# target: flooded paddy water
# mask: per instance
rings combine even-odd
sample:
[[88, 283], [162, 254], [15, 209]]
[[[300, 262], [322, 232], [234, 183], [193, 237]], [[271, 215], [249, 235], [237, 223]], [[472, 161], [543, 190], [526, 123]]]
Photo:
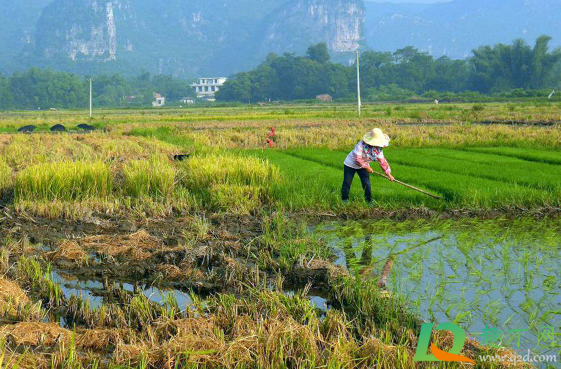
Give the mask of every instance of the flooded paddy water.
[[559, 347], [550, 331], [559, 332], [561, 300], [560, 295], [560, 224], [556, 221], [481, 221], [431, 222], [427, 221], [398, 223], [363, 221], [325, 222], [314, 229], [314, 233], [325, 240], [337, 254], [337, 264], [345, 266], [354, 274], [363, 278], [374, 278], [377, 282], [387, 276], [386, 287], [392, 294], [403, 296], [409, 303], [413, 312], [419, 314], [423, 320], [437, 324], [447, 322], [459, 323], [468, 334], [484, 344], [498, 344], [526, 354], [528, 348], [533, 352], [559, 354]]
[[[68, 299], [74, 296], [87, 300], [91, 308], [98, 308], [104, 303], [110, 303], [112, 301], [103, 282], [96, 280], [80, 280], [68, 275], [52, 272], [52, 279], [55, 283], [59, 284], [64, 295]], [[171, 296], [182, 310], [188, 309], [193, 303], [189, 293], [180, 290], [169, 288], [161, 288], [151, 285], [135, 285], [128, 283], [123, 283], [115, 287], [132, 293], [141, 292], [151, 301], [160, 304], [167, 302]]]

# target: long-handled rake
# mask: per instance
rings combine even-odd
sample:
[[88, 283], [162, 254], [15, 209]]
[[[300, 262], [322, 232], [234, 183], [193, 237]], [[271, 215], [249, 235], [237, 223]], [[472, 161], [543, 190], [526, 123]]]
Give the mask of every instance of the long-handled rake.
[[[424, 194], [436, 199], [442, 200], [443, 198], [439, 196], [435, 195], [420, 189], [405, 183], [398, 180], [394, 180], [393, 182], [397, 183], [404, 186], [417, 191]], [[389, 180], [389, 177], [381, 173], [375, 171], [375, 172], [372, 173], [375, 174], [385, 178]]]

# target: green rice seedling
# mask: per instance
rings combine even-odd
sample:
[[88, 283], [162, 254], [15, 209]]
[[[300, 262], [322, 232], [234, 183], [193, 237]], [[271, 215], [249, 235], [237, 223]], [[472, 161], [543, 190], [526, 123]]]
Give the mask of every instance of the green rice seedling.
[[[495, 207], [509, 205], [526, 205], [551, 206], [556, 204], [559, 200], [558, 196], [547, 192], [521, 186], [515, 183], [511, 184], [493, 180], [446, 172], [444, 166], [438, 170], [415, 167], [392, 162], [389, 153], [386, 155], [392, 166], [394, 177], [412, 185], [426, 188], [435, 192], [443, 194], [450, 203], [445, 203], [419, 197], [422, 202], [429, 205], [437, 206], [442, 208], [459, 205], [478, 208], [485, 207]], [[299, 154], [294, 149], [291, 153], [307, 157], [335, 167], [344, 155], [326, 150], [315, 153], [311, 150], [304, 151]], [[405, 202], [403, 196], [422, 196], [407, 189], [400, 188], [395, 184], [386, 181], [385, 185], [393, 186], [393, 190], [396, 191], [396, 203]], [[433, 161], [438, 162], [437, 157]], [[403, 163], [408, 162], [403, 159]], [[401, 155], [397, 152], [396, 156]]]
[[140, 128], [136, 128], [132, 129], [129, 133], [129, 135], [147, 137], [157, 137], [166, 135], [167, 136], [172, 135], [174, 132], [172, 128], [171, 127], [167, 127], [163, 126], [165, 127], [152, 128], [148, 128], [144, 127]]
[[468, 149], [471, 151], [481, 152], [512, 157], [534, 162], [540, 162], [561, 165], [561, 155], [559, 151], [529, 149], [527, 148], [505, 147], [476, 147]]
[[318, 165], [311, 165], [303, 160], [295, 158], [278, 151], [267, 151], [263, 153], [254, 152], [255, 155], [263, 156], [275, 165], [280, 168], [280, 178], [278, 182], [273, 184], [271, 190], [272, 196], [289, 209], [322, 209], [335, 207], [338, 203], [337, 194], [338, 190], [336, 183], [342, 181], [339, 174], [334, 169], [322, 167]]
[[[342, 205], [340, 198], [344, 154], [321, 149], [319, 155], [324, 151], [334, 156], [320, 163], [306, 154], [314, 155], [315, 150], [306, 150], [302, 152], [302, 158], [293, 150], [289, 151], [290, 155], [280, 151], [273, 150], [262, 153], [254, 152], [255, 155], [261, 155], [267, 158], [280, 169], [280, 179], [272, 188], [272, 197], [290, 210], [302, 210], [307, 212], [322, 211], [350, 213], [366, 209], [363, 193], [359, 179], [355, 178], [351, 192], [351, 202], [347, 205]], [[373, 196], [375, 204], [380, 207], [397, 207], [424, 204], [426, 200], [419, 194], [412, 191], [405, 191], [395, 185], [381, 179], [372, 178], [373, 188]], [[398, 194], [404, 194], [403, 198]]]
[[158, 312], [152, 307], [154, 307], [151, 302], [144, 294], [141, 293], [136, 295], [131, 299], [129, 304], [126, 308], [127, 312], [127, 316], [130, 326], [138, 325], [141, 326], [146, 326], [150, 324], [158, 317]]
[[124, 178], [121, 190], [123, 195], [136, 198], [151, 197], [158, 199], [164, 199], [168, 198], [173, 194], [175, 183], [176, 172], [174, 166], [165, 158], [157, 156], [153, 156], [148, 160], [133, 160], [125, 164], [122, 169]]
[[[392, 202], [402, 204], [417, 204], [430, 203], [431, 201], [427, 199], [422, 195], [416, 192], [398, 186], [382, 179], [372, 177], [371, 181], [373, 192], [373, 197], [377, 204], [380, 204]], [[341, 170], [338, 180], [339, 184], [337, 190], [339, 190], [342, 182], [342, 175], [343, 163], [348, 153], [344, 152], [321, 149], [317, 149], [309, 150], [302, 149], [300, 150], [287, 150], [287, 154], [306, 160], [311, 161]], [[358, 193], [362, 198], [362, 193], [358, 176], [355, 176], [353, 193]], [[377, 163], [371, 163], [373, 169], [380, 171], [377, 167]]]
[[395, 164], [394, 168], [399, 178], [405, 182], [425, 187], [442, 194], [449, 201], [462, 206], [474, 208], [496, 208], [502, 206], [553, 206], [559, 199], [544, 191], [525, 187], [515, 184], [510, 184], [492, 180], [416, 167]]
[[161, 306], [160, 315], [164, 320], [172, 320], [178, 318], [181, 310], [177, 301], [176, 296], [173, 292], [164, 292], [162, 297], [163, 305]]
[[[528, 162], [523, 160], [496, 155], [455, 150], [439, 149], [401, 149], [392, 152], [390, 160], [396, 163], [454, 173], [495, 180], [508, 183], [520, 184], [546, 190], [559, 192], [561, 185], [558, 179], [561, 175], [561, 166], [534, 162]], [[502, 170], [497, 170], [498, 166]]]
[[[389, 285], [391, 290], [405, 294], [409, 300], [421, 299], [419, 305], [423, 317], [432, 321], [460, 321], [467, 332], [475, 333], [481, 330], [482, 321], [495, 326], [504, 326], [503, 331], [513, 328], [526, 328], [525, 323], [538, 321], [542, 325], [552, 325], [553, 314], [541, 314], [548, 311], [554, 311], [555, 300], [544, 285], [553, 280], [559, 273], [555, 268], [550, 270], [546, 265], [554, 266], [559, 246], [550, 238], [559, 232], [559, 225], [554, 221], [537, 222], [520, 220], [499, 222], [476, 219], [471, 221], [437, 222], [428, 228], [423, 223], [419, 226], [409, 221], [403, 223], [371, 222], [360, 222], [365, 234], [378, 234], [378, 228], [390, 229], [389, 233], [381, 236], [391, 238], [397, 247], [408, 248], [404, 243], [419, 243], [422, 238], [444, 233], [448, 236], [417, 250], [419, 258], [408, 252], [400, 256], [398, 251]], [[332, 231], [341, 234], [328, 242], [343, 247], [345, 235], [356, 233], [352, 225], [348, 227], [337, 227]], [[376, 239], [373, 258], [379, 255], [386, 259], [389, 247]], [[417, 268], [423, 278], [410, 278]], [[322, 237], [326, 237], [324, 232], [318, 231]], [[413, 236], [420, 232], [424, 237]], [[366, 235], [357, 235], [358, 240]], [[536, 292], [540, 298], [534, 298]], [[413, 242], [406, 242], [408, 237]], [[525, 316], [519, 319], [520, 313]]]
[[106, 197], [111, 193], [112, 187], [112, 177], [110, 169], [107, 164], [100, 162], [62, 162], [58, 163], [47, 163], [30, 166], [17, 173], [15, 181], [15, 195], [17, 201], [24, 200], [83, 200], [91, 198], [101, 198]]
[[349, 321], [357, 320], [353, 326], [353, 333], [359, 339], [375, 332], [376, 327], [382, 327], [391, 334], [388, 338], [395, 344], [399, 344], [401, 339], [404, 339], [404, 330], [410, 329], [417, 330], [420, 326], [417, 316], [408, 310], [403, 299], [397, 297], [388, 299], [380, 294], [380, 291], [375, 284], [368, 281], [356, 280], [349, 278], [340, 278], [330, 286], [330, 300], [335, 306], [339, 306], [344, 310]]
[[193, 228], [197, 239], [202, 240], [206, 239], [208, 236], [212, 226], [208, 219], [203, 215], [201, 216], [197, 216], [190, 224]]
[[47, 265], [47, 272], [43, 272], [43, 268], [37, 260], [21, 255], [14, 267], [13, 274], [14, 278], [18, 279], [28, 289], [42, 300], [45, 305], [53, 308], [57, 308], [63, 306], [65, 299], [60, 285], [53, 281], [50, 271], [50, 264]]
[[262, 246], [259, 249], [258, 259], [261, 267], [265, 269], [280, 270], [287, 271], [291, 268], [298, 262], [303, 260], [307, 261], [315, 259], [322, 259], [327, 260], [333, 257], [332, 251], [324, 242], [310, 235], [304, 224], [298, 224], [293, 221], [282, 213], [276, 213], [264, 218], [262, 222], [262, 230], [263, 234], [259, 241]]

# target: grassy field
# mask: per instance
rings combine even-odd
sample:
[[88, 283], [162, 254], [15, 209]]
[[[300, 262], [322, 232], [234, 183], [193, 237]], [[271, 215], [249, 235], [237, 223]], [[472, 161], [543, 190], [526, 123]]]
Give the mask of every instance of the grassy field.
[[[100, 125], [127, 125], [133, 123], [142, 123], [179, 124], [183, 123], [204, 125], [208, 122], [255, 121], [295, 120], [356, 119], [356, 104], [328, 104], [316, 103], [314, 104], [270, 104], [263, 106], [250, 105], [235, 107], [223, 107], [201, 108], [197, 107], [162, 109], [139, 109], [97, 110], [92, 122]], [[559, 102], [535, 101], [533, 102], [470, 104], [466, 103], [433, 105], [429, 104], [365, 104], [363, 108], [363, 118], [387, 121], [414, 122], [424, 121], [433, 122], [483, 122], [494, 121], [539, 123], [548, 122], [559, 122], [561, 118]], [[21, 123], [36, 125], [45, 130], [55, 123], [90, 123], [88, 115], [78, 111], [46, 111], [42, 112], [0, 112], [3, 130], [10, 131], [19, 128]]]
[[[14, 196], [4, 196], [6, 204], [36, 215], [58, 217], [64, 214], [78, 216], [88, 209], [82, 202], [97, 203], [95, 210], [126, 212], [133, 208], [138, 212], [169, 214], [176, 211], [203, 210], [248, 213], [280, 206], [295, 212], [329, 211], [341, 215], [370, 209], [363, 202], [358, 177], [353, 187], [351, 204], [343, 205], [339, 199], [342, 176], [342, 163], [353, 144], [337, 149], [296, 147], [288, 149], [224, 149], [220, 146], [207, 146], [200, 143], [199, 132], [185, 132], [167, 129], [132, 129], [132, 135], [100, 134], [78, 134], [56, 135], [41, 133], [30, 135], [2, 135], [0, 185], [5, 193]], [[440, 147], [431, 144], [427, 149], [414, 144], [408, 147], [397, 145], [386, 148], [386, 154], [396, 178], [442, 196], [445, 201], [438, 201], [377, 177], [372, 178], [375, 207], [394, 210], [424, 208], [439, 210], [464, 209], [480, 210], [516, 208], [558, 208], [561, 191], [559, 184], [561, 155], [552, 142], [559, 141], [559, 133], [545, 128], [531, 128], [535, 130], [547, 130], [552, 146], [546, 148], [470, 146], [449, 147], [444, 136], [437, 139], [445, 143]], [[170, 161], [172, 155], [191, 151], [192, 158], [184, 162]], [[400, 128], [400, 135], [414, 135], [417, 128]], [[279, 129], [279, 140], [283, 140], [283, 130]], [[67, 210], [76, 207], [75, 215]], [[47, 202], [53, 202], [54, 206], [46, 206]], [[243, 206], [244, 198], [250, 201]]]
[[[466, 365], [451, 363], [417, 363], [413, 361], [420, 325], [419, 312], [396, 291], [380, 291], [376, 279], [335, 264], [337, 256], [324, 239], [311, 231], [319, 218], [367, 220], [383, 246], [395, 234], [387, 230], [406, 226], [409, 234], [447, 229], [447, 223], [436, 226], [432, 218], [452, 218], [462, 227], [476, 229], [482, 218], [522, 218], [519, 224], [543, 222], [545, 238], [557, 232], [561, 193], [560, 106], [554, 103], [520, 104], [366, 105], [363, 119], [356, 119], [353, 105], [274, 105], [255, 107], [101, 111], [91, 120], [81, 111], [0, 113], [0, 204], [2, 208], [0, 262], [0, 367], [50, 368], [462, 368]], [[340, 202], [344, 158], [365, 133], [378, 125], [393, 138], [385, 152], [395, 178], [444, 197], [439, 201], [379, 177], [372, 177], [374, 205], [364, 203], [359, 178], [355, 178], [349, 203]], [[49, 133], [47, 128], [60, 122], [70, 129], [83, 122], [100, 128], [95, 132]], [[481, 355], [498, 351], [467, 338], [463, 354], [476, 360]], [[275, 148], [265, 148], [265, 135], [271, 125], [278, 131]], [[433, 341], [445, 350], [453, 343], [449, 334], [435, 334]], [[518, 261], [526, 270], [530, 256], [537, 260], [541, 254], [523, 251]], [[502, 226], [511, 223], [494, 220], [492, 238], [500, 241]], [[32, 134], [16, 134], [18, 127], [34, 123], [39, 130]], [[478, 368], [505, 368], [511, 365], [478, 362]], [[428, 218], [401, 223], [379, 218]], [[550, 297], [555, 284], [547, 273], [547, 292]], [[309, 301], [326, 301], [327, 307], [319, 309]], [[164, 291], [158, 300], [145, 291]], [[178, 154], [189, 154], [185, 160], [173, 160]], [[492, 120], [510, 124], [478, 124]], [[466, 213], [475, 218], [468, 221], [461, 219]], [[463, 255], [469, 255], [468, 246], [462, 246]], [[483, 253], [491, 260], [494, 250]]]
[[[517, 159], [513, 162], [494, 155], [474, 154], [460, 150], [438, 149], [396, 149], [391, 152], [388, 148], [386, 156], [392, 165], [394, 176], [408, 183], [425, 188], [443, 196], [446, 201], [433, 200], [379, 178], [372, 179], [376, 201], [382, 206], [388, 207], [425, 205], [431, 207], [456, 207], [489, 208], [505, 206], [558, 206], [561, 193], [557, 179], [561, 174], [561, 167], [554, 165], [535, 163]], [[313, 167], [316, 185], [328, 189], [339, 189], [341, 178], [340, 172], [347, 153], [322, 149], [285, 150], [282, 154], [293, 157], [280, 159], [294, 174], [290, 176], [299, 180], [303, 177], [297, 171], [305, 172], [306, 168]], [[320, 203], [322, 197], [337, 197], [334, 191], [325, 190], [320, 193], [315, 189], [309, 194]], [[266, 157], [276, 164], [278, 155], [266, 153]], [[327, 169], [335, 169], [338, 175], [329, 176]], [[558, 153], [546, 151], [545, 154], [561, 157]], [[357, 184], [354, 192], [361, 195]], [[499, 166], [505, 168], [499, 172], [495, 169]]]

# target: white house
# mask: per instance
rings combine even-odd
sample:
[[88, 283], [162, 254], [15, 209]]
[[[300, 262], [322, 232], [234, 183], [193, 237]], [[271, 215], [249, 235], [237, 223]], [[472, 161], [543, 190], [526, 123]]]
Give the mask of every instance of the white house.
[[164, 107], [165, 105], [165, 97], [161, 96], [161, 94], [154, 92], [153, 94], [154, 100], [152, 103], [153, 107]]
[[228, 79], [225, 77], [207, 77], [203, 78], [199, 78], [199, 82], [189, 85], [194, 88], [198, 98], [203, 98], [209, 101], [215, 101], [215, 93], [219, 91], [219, 90], [224, 84]]

